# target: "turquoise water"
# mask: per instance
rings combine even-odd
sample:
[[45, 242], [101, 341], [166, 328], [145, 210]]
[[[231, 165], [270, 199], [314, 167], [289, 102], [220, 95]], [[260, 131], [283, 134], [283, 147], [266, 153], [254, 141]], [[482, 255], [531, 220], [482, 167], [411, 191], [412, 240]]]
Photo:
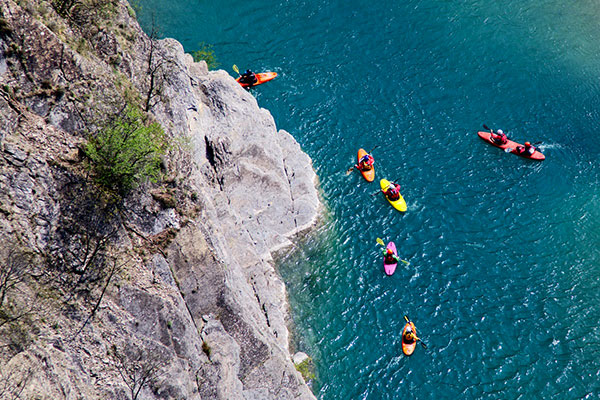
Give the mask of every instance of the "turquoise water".
[[[314, 356], [318, 374], [313, 388], [319, 399], [431, 399], [600, 398], [600, 141], [596, 132], [600, 124], [600, 1], [563, 2], [554, 0], [374, 1], [267, 0], [262, 2], [170, 0], [141, 0], [140, 20], [149, 29], [152, 14], [165, 35], [179, 39], [189, 52], [201, 42], [212, 43], [221, 67], [231, 72], [231, 64], [257, 71], [274, 70], [281, 75], [275, 80], [252, 90], [261, 105], [271, 111], [279, 127], [291, 132], [314, 161], [328, 209], [324, 224], [280, 264], [281, 272], [288, 285], [298, 348]], [[377, 182], [368, 184], [356, 173], [346, 176], [359, 147], [374, 148], [377, 178], [398, 179], [409, 208], [405, 215], [393, 210], [377, 190]], [[514, 141], [543, 141], [541, 148], [548, 158], [542, 164], [507, 154], [482, 142], [476, 135], [482, 124], [505, 130]], [[393, 276], [385, 276], [376, 237], [396, 241], [401, 257], [410, 261], [408, 268], [401, 263]], [[414, 320], [427, 349], [418, 346], [412, 358], [402, 356], [400, 335], [406, 313]]]

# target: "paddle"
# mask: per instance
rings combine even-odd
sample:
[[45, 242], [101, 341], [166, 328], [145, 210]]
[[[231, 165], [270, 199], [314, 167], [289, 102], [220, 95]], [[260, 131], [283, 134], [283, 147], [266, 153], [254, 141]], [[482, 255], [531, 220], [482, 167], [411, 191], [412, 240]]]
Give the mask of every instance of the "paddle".
[[[381, 189], [379, 190], [378, 191], [371, 194], [371, 196], [373, 196], [381, 192]], [[388, 187], [385, 188], [386, 191], [389, 187], [389, 184]], [[392, 183], [395, 182], [397, 181], [392, 181]]]
[[[349, 175], [353, 170], [356, 166], [357, 165], [353, 165], [353, 166], [349, 168], [346, 172], [346, 175]], [[368, 153], [367, 151], [367, 154], [371, 154], [375, 149], [379, 147], [379, 145], [375, 145]]]
[[239, 69], [237, 66], [237, 65], [234, 64], [232, 68], [234, 71], [235, 72], [240, 76], [241, 76]]
[[[381, 238], [377, 238], [376, 241], [379, 244], [385, 247], [385, 245], [382, 239]], [[407, 261], [402, 259], [399, 260], [407, 265], [409, 265], [411, 264]]]
[[[415, 336], [416, 340], [421, 344], [424, 349], [427, 349], [427, 347], [425, 343], [419, 338]], [[404, 316], [405, 320], [408, 322], [410, 322], [409, 318], [405, 315]]]
[[[483, 128], [490, 131], [492, 134], [496, 134], [494, 132], [494, 130], [493, 130], [487, 126], [488, 125], [483, 124]], [[508, 136], [506, 136], [507, 138], [508, 140]]]

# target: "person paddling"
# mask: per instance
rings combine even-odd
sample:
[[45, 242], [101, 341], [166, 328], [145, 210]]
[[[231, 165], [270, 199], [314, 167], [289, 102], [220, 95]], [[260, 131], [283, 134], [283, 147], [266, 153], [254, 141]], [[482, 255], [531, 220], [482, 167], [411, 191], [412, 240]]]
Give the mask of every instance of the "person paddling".
[[395, 254], [394, 253], [391, 248], [388, 247], [387, 249], [383, 249], [384, 259], [384, 263], [387, 264], [396, 264], [400, 261], [399, 257]]
[[407, 328], [406, 329], [404, 334], [403, 339], [405, 343], [410, 344], [414, 342], [419, 339], [413, 331], [413, 328], [411, 328], [415, 325], [411, 322]]
[[536, 148], [529, 142], [525, 142], [524, 146], [517, 146], [516, 150], [519, 155], [525, 155], [531, 157], [536, 152]]
[[393, 182], [390, 182], [390, 183], [386, 190], [382, 190], [383, 192], [389, 200], [394, 201], [398, 200], [400, 197], [400, 190], [401, 186], [400, 185]]
[[247, 69], [245, 73], [240, 75], [240, 76], [239, 82], [245, 84], [252, 85], [258, 82], [258, 80], [255, 73], [248, 69]]
[[374, 164], [374, 159], [372, 155], [370, 154], [365, 154], [359, 161], [355, 166], [358, 170], [363, 171], [368, 171], [372, 169]]
[[490, 138], [495, 144], [500, 145], [504, 145], [508, 142], [508, 138], [506, 134], [500, 129], [495, 133], [491, 130], [491, 134]]

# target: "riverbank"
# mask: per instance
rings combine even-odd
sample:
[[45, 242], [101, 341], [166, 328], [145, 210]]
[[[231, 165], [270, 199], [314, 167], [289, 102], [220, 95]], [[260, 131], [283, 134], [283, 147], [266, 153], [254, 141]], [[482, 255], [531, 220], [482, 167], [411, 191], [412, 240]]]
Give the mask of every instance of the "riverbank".
[[[0, 80], [3, 88], [0, 103], [2, 156], [0, 229], [17, 253], [35, 261], [36, 269], [25, 269], [2, 316], [3, 346], [0, 382], [27, 396], [46, 398], [126, 398], [138, 392], [139, 398], [262, 398], [285, 399], [314, 397], [293, 365], [289, 351], [287, 291], [273, 266], [273, 253], [293, 244], [294, 238], [314, 226], [322, 207], [316, 190], [317, 178], [310, 159], [290, 134], [277, 128], [270, 113], [223, 71], [208, 72], [205, 62], [195, 63], [176, 40], [152, 40], [139, 29], [133, 10], [124, 1], [107, 8], [70, 8], [64, 16], [48, 3], [1, 1], [3, 28], [1, 39]], [[107, 210], [107, 201], [89, 178], [82, 149], [88, 135], [101, 131], [108, 118], [128, 103], [139, 104], [165, 131], [172, 145], [163, 162], [163, 178], [157, 183], [145, 182]], [[86, 245], [95, 245], [98, 276], [81, 287], [86, 268], [75, 270], [72, 261], [88, 257]]]

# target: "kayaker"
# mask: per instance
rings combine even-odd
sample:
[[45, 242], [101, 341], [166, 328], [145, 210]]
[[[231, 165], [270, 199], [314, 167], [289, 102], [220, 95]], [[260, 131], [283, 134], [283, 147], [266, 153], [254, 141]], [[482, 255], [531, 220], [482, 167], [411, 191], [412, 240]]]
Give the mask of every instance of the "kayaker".
[[394, 201], [398, 200], [400, 197], [400, 190], [401, 186], [400, 185], [393, 182], [390, 182], [389, 186], [388, 186], [387, 190], [384, 191], [384, 193], [387, 197], [389, 200]]
[[385, 249], [383, 249], [384, 259], [384, 263], [387, 264], [395, 264], [399, 262], [400, 260], [398, 256], [389, 248]]
[[354, 166], [361, 171], [368, 171], [372, 169], [373, 169], [374, 159], [371, 154], [365, 154], [361, 159], [357, 165]]
[[404, 336], [404, 342], [407, 343], [411, 343], [418, 339], [417, 338], [412, 329], [412, 326], [410, 325], [406, 328]]
[[255, 74], [251, 70], [247, 69], [245, 73], [241, 75], [239, 81], [240, 83], [244, 83], [250, 85], [252, 85], [258, 82], [258, 80]]
[[508, 142], [508, 138], [506, 134], [500, 129], [495, 133], [492, 130], [491, 135], [491, 139], [495, 144], [499, 145], [503, 145], [507, 143]]
[[516, 151], [517, 149], [518, 154], [522, 155], [524, 154], [529, 156], [530, 157], [535, 153], [536, 149], [534, 146], [532, 146], [530, 142], [525, 142], [524, 146], [517, 146]]

